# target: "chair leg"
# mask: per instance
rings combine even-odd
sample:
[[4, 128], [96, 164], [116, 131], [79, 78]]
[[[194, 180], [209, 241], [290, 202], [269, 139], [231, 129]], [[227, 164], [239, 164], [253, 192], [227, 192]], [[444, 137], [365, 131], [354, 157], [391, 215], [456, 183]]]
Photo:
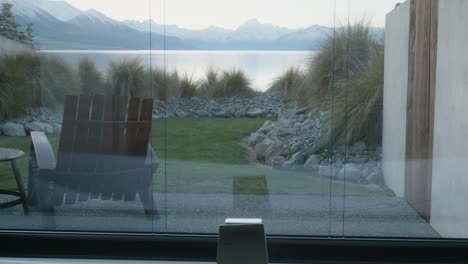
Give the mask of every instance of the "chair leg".
[[154, 220], [155, 219], [159, 219], [159, 214], [156, 208], [156, 206], [151, 189], [152, 188], [147, 187], [143, 188], [142, 188], [139, 192], [140, 199], [142, 203], [145, 213], [148, 216], [152, 216]]
[[38, 198], [39, 209], [42, 215], [42, 225], [45, 229], [50, 230], [56, 230], [55, 210], [53, 200], [53, 194], [54, 188], [53, 183], [44, 182], [40, 182], [35, 184], [37, 188], [36, 194]]
[[29, 211], [27, 198], [23, 182], [22, 177], [14, 159], [11, 161], [11, 165], [15, 178], [22, 203], [25, 215], [28, 215]]

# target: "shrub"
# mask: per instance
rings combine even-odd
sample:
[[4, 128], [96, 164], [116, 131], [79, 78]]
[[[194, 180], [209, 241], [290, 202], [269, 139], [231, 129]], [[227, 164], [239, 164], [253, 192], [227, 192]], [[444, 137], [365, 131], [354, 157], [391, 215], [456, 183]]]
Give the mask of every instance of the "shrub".
[[95, 63], [89, 57], [84, 57], [79, 61], [78, 68], [78, 72], [80, 84], [80, 90], [82, 94], [92, 96], [96, 94], [106, 94], [104, 83], [101, 73], [97, 69]]
[[137, 58], [133, 59], [126, 59], [116, 62], [115, 61], [110, 63], [107, 76], [108, 78], [108, 84], [110, 88], [113, 95], [136, 96], [142, 97], [143, 96], [151, 96], [151, 92], [148, 85], [149, 81], [148, 71], [145, 68], [140, 59]]

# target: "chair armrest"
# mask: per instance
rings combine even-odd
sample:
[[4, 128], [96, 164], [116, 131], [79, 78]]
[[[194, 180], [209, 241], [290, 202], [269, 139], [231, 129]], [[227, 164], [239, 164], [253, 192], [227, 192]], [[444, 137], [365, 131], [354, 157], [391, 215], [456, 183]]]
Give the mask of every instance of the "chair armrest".
[[46, 135], [42, 132], [31, 132], [31, 141], [32, 139], [31, 148], [31, 154], [34, 154], [36, 158], [38, 168], [41, 170], [55, 170], [56, 166], [56, 163], [52, 147]]
[[145, 165], [147, 166], [151, 166], [152, 173], [154, 174], [158, 168], [160, 164], [159, 160], [156, 154], [156, 153], [150, 144], [148, 144], [147, 153], [147, 155], [145, 161]]

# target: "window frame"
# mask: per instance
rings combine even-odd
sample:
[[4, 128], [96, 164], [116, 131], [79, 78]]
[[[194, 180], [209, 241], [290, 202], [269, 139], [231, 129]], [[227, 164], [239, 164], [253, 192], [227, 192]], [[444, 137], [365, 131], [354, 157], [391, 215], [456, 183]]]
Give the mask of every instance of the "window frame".
[[[0, 256], [5, 257], [95, 259], [152, 260], [197, 261], [216, 262], [217, 235], [156, 234], [116, 233], [56, 232], [27, 231], [0, 231]], [[295, 237], [267, 236], [270, 262], [277, 263], [300, 263], [317, 261], [330, 262], [347, 262], [372, 263], [389, 261], [403, 263], [421, 262], [428, 263], [468, 263], [468, 239], [401, 239], [371, 238]]]

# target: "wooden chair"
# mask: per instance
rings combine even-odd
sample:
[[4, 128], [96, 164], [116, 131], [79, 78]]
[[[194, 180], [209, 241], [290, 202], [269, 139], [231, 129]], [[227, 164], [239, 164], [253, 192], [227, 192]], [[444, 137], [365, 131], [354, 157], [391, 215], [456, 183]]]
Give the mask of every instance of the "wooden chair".
[[50, 228], [55, 228], [54, 207], [63, 204], [72, 204], [92, 199], [133, 201], [138, 193], [146, 215], [157, 216], [157, 212], [154, 205], [152, 187], [152, 177], [159, 164], [156, 155], [149, 143], [151, 131], [153, 99], [128, 98], [123, 96], [111, 97], [97, 96], [93, 98], [88, 96], [68, 96], [65, 103], [62, 127], [58, 152], [57, 161], [55, 160], [53, 150], [45, 134], [41, 132], [31, 132], [32, 141], [30, 154], [29, 193], [30, 204], [37, 207], [48, 219], [46, 225]]

